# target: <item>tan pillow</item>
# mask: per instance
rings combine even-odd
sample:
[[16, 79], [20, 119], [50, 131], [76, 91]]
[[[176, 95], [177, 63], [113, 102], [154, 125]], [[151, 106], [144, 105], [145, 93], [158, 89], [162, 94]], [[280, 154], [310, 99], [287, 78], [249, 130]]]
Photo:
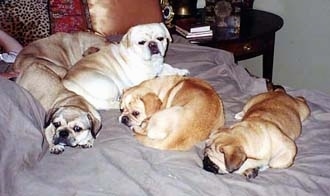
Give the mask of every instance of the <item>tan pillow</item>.
[[126, 33], [128, 29], [132, 26], [139, 24], [149, 23], [156, 22], [161, 22], [162, 18], [159, 0], [87, 0], [91, 25], [93, 30], [97, 33], [104, 36], [122, 34]]

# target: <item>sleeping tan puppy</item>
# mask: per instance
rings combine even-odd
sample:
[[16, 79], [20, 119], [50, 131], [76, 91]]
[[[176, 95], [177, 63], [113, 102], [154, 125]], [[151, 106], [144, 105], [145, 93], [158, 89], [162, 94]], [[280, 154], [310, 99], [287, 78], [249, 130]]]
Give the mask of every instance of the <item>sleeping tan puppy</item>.
[[163, 23], [152, 23], [135, 26], [129, 29], [118, 44], [112, 43], [104, 47], [99, 48], [96, 52], [90, 54], [77, 63], [67, 74], [63, 81], [64, 86], [68, 89], [82, 96], [92, 104], [96, 109], [104, 109], [119, 108], [119, 98], [123, 89], [136, 85], [145, 80], [153, 78], [162, 75], [172, 75], [174, 74], [185, 75], [189, 74], [188, 70], [174, 68], [169, 65], [164, 63], [164, 57], [168, 42], [171, 38], [167, 29]]
[[233, 173], [244, 174], [248, 179], [256, 177], [259, 171], [268, 168], [285, 168], [290, 167], [293, 163], [297, 150], [294, 140], [300, 135], [302, 127], [301, 122], [309, 116], [310, 110], [303, 97], [293, 97], [289, 95], [282, 89], [278, 89], [272, 92], [262, 93], [251, 98], [244, 107], [242, 112], [235, 117], [242, 117], [241, 121], [236, 123], [228, 128], [221, 128], [210, 136], [205, 149], [205, 156], [203, 162], [203, 168], [211, 172], [223, 174], [228, 173]]
[[50, 152], [55, 154], [59, 154], [63, 152], [65, 146], [89, 148], [93, 146], [93, 142], [101, 128], [101, 117], [97, 110], [84, 99], [80, 96], [67, 90], [63, 85], [61, 80], [64, 76], [69, 68], [82, 57], [84, 53], [89, 47], [96, 46], [100, 46], [106, 44], [105, 39], [89, 33], [76, 33], [72, 34], [64, 33], [58, 33], [46, 38], [33, 42], [24, 48], [19, 54], [15, 63], [15, 68], [20, 70], [20, 74], [16, 80], [18, 84], [30, 92], [41, 104], [47, 112], [47, 116], [45, 120], [45, 136], [48, 143]]
[[138, 85], [125, 90], [122, 96], [120, 107], [122, 113], [118, 121], [128, 126], [135, 134], [136, 139], [146, 146], [164, 150], [188, 150], [197, 143], [207, 138], [212, 130], [224, 125], [224, 116], [223, 105], [221, 99], [210, 85], [204, 81], [196, 78], [177, 76], [164, 76], [145, 81]]

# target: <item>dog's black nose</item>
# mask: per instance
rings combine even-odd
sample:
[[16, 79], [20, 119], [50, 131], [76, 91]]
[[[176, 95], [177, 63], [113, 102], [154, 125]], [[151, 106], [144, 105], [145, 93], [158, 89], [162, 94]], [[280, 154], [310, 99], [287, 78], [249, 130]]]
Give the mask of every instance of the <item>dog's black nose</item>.
[[62, 138], [67, 138], [69, 136], [69, 132], [66, 130], [62, 130], [59, 132], [59, 136]]
[[203, 160], [203, 169], [205, 169], [205, 170], [213, 173], [218, 174], [219, 170], [219, 167], [211, 161], [209, 157], [207, 156], [205, 156]]
[[159, 49], [158, 48], [157, 43], [153, 41], [149, 42], [148, 46], [152, 54], [156, 54], [160, 53]]
[[128, 116], [123, 116], [121, 119], [121, 123], [126, 124], [124, 125], [128, 125], [129, 121], [129, 120]]

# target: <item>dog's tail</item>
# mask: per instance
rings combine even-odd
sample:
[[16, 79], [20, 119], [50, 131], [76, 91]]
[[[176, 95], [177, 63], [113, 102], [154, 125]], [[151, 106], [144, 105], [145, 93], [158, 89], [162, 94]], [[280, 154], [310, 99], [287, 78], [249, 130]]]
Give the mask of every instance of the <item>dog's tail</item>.
[[271, 82], [272, 81], [266, 80], [266, 84], [268, 92], [272, 92], [281, 91], [286, 93], [286, 91], [284, 87], [280, 85], [276, 85]]

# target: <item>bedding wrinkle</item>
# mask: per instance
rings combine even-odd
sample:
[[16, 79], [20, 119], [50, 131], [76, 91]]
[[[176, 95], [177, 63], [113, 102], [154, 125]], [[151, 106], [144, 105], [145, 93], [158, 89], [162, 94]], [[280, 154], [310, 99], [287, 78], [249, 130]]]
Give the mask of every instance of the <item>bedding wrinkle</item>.
[[[305, 97], [312, 111], [311, 115], [303, 124], [302, 133], [297, 140], [298, 152], [293, 166], [287, 169], [270, 169], [260, 172], [257, 178], [248, 181], [242, 176], [233, 174], [223, 175], [217, 175], [203, 170], [202, 165], [203, 148], [206, 142], [202, 141], [191, 150], [187, 152], [175, 152], [152, 149], [139, 144], [134, 138], [130, 130], [118, 122], [120, 112], [116, 110], [102, 111], [103, 127], [92, 149], [81, 149], [69, 148], [58, 157], [44, 152], [42, 131], [44, 111], [36, 100], [13, 82], [0, 78], [0, 103], [0, 165], [0, 196], [36, 196], [40, 195], [55, 196], [66, 195], [89, 196], [129, 195], [146, 196], [199, 196], [203, 195], [212, 196], [222, 195], [227, 196], [308, 196], [312, 195], [323, 196], [330, 195], [330, 124], [330, 96], [322, 93], [304, 89], [296, 89], [285, 87], [289, 95]], [[243, 67], [235, 64], [232, 54], [221, 50], [188, 44], [172, 43], [169, 47], [165, 61], [174, 67], [189, 70], [191, 76], [206, 80], [213, 86], [224, 102], [226, 121], [229, 125], [235, 122], [234, 115], [241, 110], [244, 104], [251, 96], [266, 91], [265, 79], [255, 78], [248, 75]]]

